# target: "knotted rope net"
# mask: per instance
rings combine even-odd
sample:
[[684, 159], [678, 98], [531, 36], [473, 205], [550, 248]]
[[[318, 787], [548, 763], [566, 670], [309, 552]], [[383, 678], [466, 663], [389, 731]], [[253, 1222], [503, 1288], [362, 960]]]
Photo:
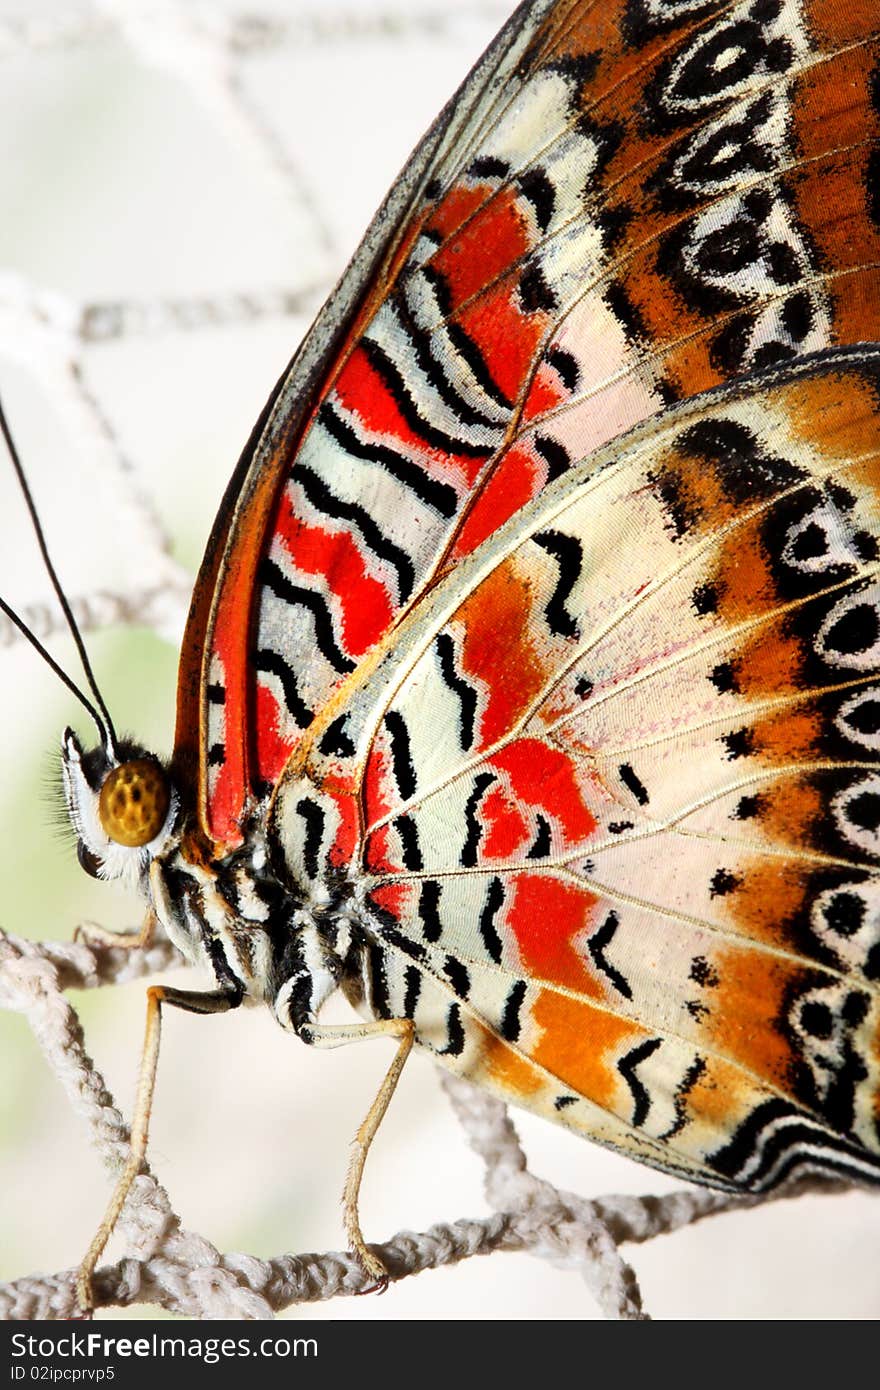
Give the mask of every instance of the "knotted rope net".
[[[27, 256], [0, 274], [0, 357], [36, 380], [70, 446], [69, 460], [87, 459], [128, 553], [137, 556], [136, 572], [117, 584], [74, 584], [71, 604], [84, 633], [130, 627], [178, 641], [191, 591], [192, 565], [183, 563], [145, 471], [130, 448], [95, 361], [109, 345], [154, 340], [173, 348], [188, 340], [193, 351], [226, 333], [263, 324], [283, 329], [290, 350], [346, 258], [355, 238], [321, 178], [320, 149], [303, 163], [296, 132], [280, 131], [248, 82], [249, 65], [272, 60], [276, 74], [295, 58], [300, 66], [369, 61], [378, 84], [419, 55], [443, 53], [448, 74], [428, 100], [437, 107], [509, 11], [506, 0], [417, 1], [281, 5], [254, 13], [216, 4], [105, 0], [78, 9], [0, 3], [0, 70], [16, 76], [43, 59], [87, 55], [120, 43], [133, 63], [159, 72], [208, 113], [212, 129], [258, 171], [265, 216], [282, 204], [296, 210], [297, 271], [287, 283], [264, 283], [254, 271], [239, 288], [226, 284], [192, 294], [157, 290], [105, 297], [63, 289], [27, 270]], [[733, 1210], [769, 1205], [773, 1199], [735, 1199], [696, 1188], [587, 1199], [537, 1177], [530, 1169], [513, 1123], [498, 1101], [445, 1074], [441, 1081], [463, 1136], [481, 1161], [489, 1214], [402, 1232], [376, 1247], [394, 1282], [475, 1256], [523, 1251], [582, 1276], [590, 1296], [574, 1303], [585, 1314], [636, 1320], [647, 1316], [636, 1272], [620, 1251]], [[192, 1318], [271, 1318], [286, 1309], [363, 1291], [367, 1278], [349, 1253], [255, 1255], [223, 1252], [203, 1235], [185, 1229], [167, 1190], [149, 1167], [136, 1180], [117, 1227], [126, 1254], [99, 1269], [95, 1283], [97, 1307], [141, 1305]], [[77, 941], [34, 940], [29, 936], [0, 931], [0, 1005], [25, 1017], [49, 1072], [113, 1178], [125, 1162], [130, 1136], [125, 1116], [91, 1057], [70, 991], [114, 990], [130, 981], [172, 971], [184, 964], [167, 940], [139, 953]], [[0, 1311], [5, 1318], [68, 1318], [75, 1310], [73, 1268], [0, 1283]], [[65, 632], [56, 604], [35, 597], [19, 604], [24, 621], [45, 641]], [[22, 643], [14, 627], [0, 617], [0, 654], [7, 686], [11, 659]], [[865, 1200], [852, 1195], [808, 1207], [833, 1232], [840, 1203]], [[358, 1302], [359, 1316], [394, 1317], [393, 1295]], [[842, 1193], [839, 1185], [819, 1181], [788, 1188], [779, 1197]], [[420, 132], [418, 123], [399, 134], [398, 163]], [[226, 480], [215, 477], [204, 516], [209, 520]], [[14, 1138], [5, 1148], [5, 1163], [29, 1162], [26, 1149], [17, 1159]], [[34, 1221], [40, 1220], [40, 1191], [33, 1190]], [[355, 232], [370, 210], [351, 212]], [[308, 132], [310, 145], [321, 142], [321, 128]], [[716, 1262], [724, 1259], [724, 1238], [718, 1237]], [[60, 541], [76, 550], [77, 535]], [[295, 1154], [288, 1179], [296, 1185]], [[164, 1085], [160, 1060], [159, 1107]]]
[[[443, 1084], [466, 1138], [485, 1163], [485, 1190], [494, 1211], [489, 1217], [438, 1224], [421, 1233], [403, 1232], [376, 1248], [393, 1280], [493, 1251], [526, 1251], [580, 1273], [602, 1312], [610, 1318], [645, 1318], [637, 1276], [619, 1250], [624, 1243], [640, 1243], [709, 1216], [759, 1202], [701, 1190], [681, 1190], [663, 1196], [584, 1198], [560, 1190], [531, 1173], [505, 1106], [461, 1080], [444, 1074]], [[351, 1255], [341, 1253], [285, 1255], [263, 1260], [247, 1254], [223, 1254], [203, 1236], [183, 1229], [168, 1194], [149, 1168], [137, 1180], [119, 1223], [132, 1254], [100, 1272], [95, 1282], [97, 1305], [149, 1303], [191, 1318], [267, 1319], [290, 1306], [363, 1292], [371, 1281]], [[36, 943], [5, 934], [0, 941], [0, 1005], [25, 1014], [46, 1060], [62, 1084], [66, 1099], [89, 1129], [94, 1144], [110, 1171], [121, 1171], [127, 1155], [130, 1130], [87, 1052], [80, 1022], [63, 991], [108, 986], [174, 966], [178, 954], [167, 941], [139, 953], [75, 944]], [[53, 1275], [27, 1277], [0, 1286], [0, 1311], [9, 1319], [68, 1318], [77, 1312], [72, 1270]], [[780, 1195], [791, 1197], [808, 1189], [803, 1183]], [[814, 1190], [833, 1190], [834, 1183], [812, 1183]]]

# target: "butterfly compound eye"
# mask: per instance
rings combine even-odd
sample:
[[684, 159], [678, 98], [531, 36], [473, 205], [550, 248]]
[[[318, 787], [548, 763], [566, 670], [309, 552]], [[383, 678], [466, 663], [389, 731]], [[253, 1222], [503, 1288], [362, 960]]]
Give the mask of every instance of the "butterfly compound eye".
[[140, 847], [148, 843], [158, 835], [166, 819], [170, 801], [169, 786], [162, 770], [156, 763], [148, 759], [139, 759], [124, 763], [111, 772], [102, 785], [99, 798], [99, 816], [102, 827], [110, 839], [126, 847]]

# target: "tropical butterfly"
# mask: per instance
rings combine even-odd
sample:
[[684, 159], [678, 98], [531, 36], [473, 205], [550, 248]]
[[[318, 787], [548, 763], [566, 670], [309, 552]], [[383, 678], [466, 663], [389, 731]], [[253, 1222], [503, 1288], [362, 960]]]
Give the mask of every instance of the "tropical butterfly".
[[[880, 271], [880, 21], [868, 0], [534, 0], [519, 8], [415, 153], [257, 424], [224, 496], [196, 586], [181, 655], [175, 749], [169, 764], [118, 740], [101, 705], [97, 750], [63, 736], [64, 789], [84, 868], [100, 877], [128, 879], [149, 904], [142, 943], [157, 919], [182, 952], [214, 974], [210, 993], [152, 989], [132, 1158], [80, 1273], [80, 1300], [89, 1306], [91, 1274], [144, 1153], [162, 1002], [209, 1013], [258, 997], [306, 1044], [331, 1046], [383, 1033], [397, 1040], [396, 1057], [358, 1135], [344, 1202], [350, 1245], [377, 1284], [386, 1274], [361, 1235], [356, 1205], [365, 1156], [413, 1044], [498, 1095], [660, 1169], [731, 1190], [764, 1190], [808, 1169], [880, 1181], [878, 982], [880, 978], [880, 509]], [[320, 1009], [340, 989], [364, 1022], [322, 1025]]]

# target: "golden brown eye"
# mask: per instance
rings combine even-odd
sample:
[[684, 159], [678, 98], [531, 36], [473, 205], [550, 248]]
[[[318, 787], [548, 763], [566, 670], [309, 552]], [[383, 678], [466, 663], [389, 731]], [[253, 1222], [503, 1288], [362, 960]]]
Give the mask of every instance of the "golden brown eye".
[[99, 816], [102, 827], [110, 839], [126, 847], [139, 847], [148, 843], [157, 836], [166, 819], [170, 801], [170, 793], [167, 781], [160, 766], [149, 759], [138, 759], [122, 764], [110, 773], [102, 786], [99, 798]]

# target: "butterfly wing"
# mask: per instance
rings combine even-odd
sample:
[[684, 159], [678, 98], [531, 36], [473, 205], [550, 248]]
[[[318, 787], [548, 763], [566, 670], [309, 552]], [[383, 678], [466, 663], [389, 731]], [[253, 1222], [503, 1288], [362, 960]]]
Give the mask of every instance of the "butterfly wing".
[[573, 462], [666, 405], [754, 367], [841, 342], [878, 337], [877, 228], [871, 190], [876, 131], [876, 19], [871, 7], [758, 3], [560, 0], [521, 7], [421, 147], [283, 383], [229, 493], [213, 554], [198, 589], [180, 691], [179, 746], [199, 768], [201, 822], [214, 842], [235, 845], [247, 798], [274, 785], [306, 726], [426, 587]]
[[[199, 586], [182, 671], [179, 749], [198, 763], [202, 826], [219, 851], [236, 845], [249, 799], [272, 793], [271, 829], [279, 856], [299, 881], [356, 865], [375, 925], [372, 1008], [378, 1013], [435, 1008], [419, 1037], [448, 1061], [528, 1104], [667, 1166], [732, 1183], [770, 1180], [817, 1135], [852, 1167], [873, 1162], [866, 1107], [876, 1088], [866, 1040], [873, 1016], [871, 869], [850, 850], [804, 852], [850, 805], [870, 822], [869, 752], [832, 753], [826, 775], [812, 736], [849, 738], [843, 705], [826, 715], [850, 676], [821, 674], [825, 639], [838, 621], [813, 593], [789, 601], [782, 535], [805, 576], [821, 574], [823, 536], [857, 616], [876, 529], [867, 486], [852, 502], [830, 475], [876, 405], [866, 363], [808, 356], [878, 337], [876, 14], [865, 4], [698, 0], [560, 0], [521, 8], [423, 145], [279, 391], [233, 485]], [[550, 742], [511, 736], [503, 754], [486, 753], [512, 713], [545, 720], [544, 687], [560, 722]], [[746, 383], [730, 419], [715, 399], [674, 407], [737, 378]], [[808, 506], [791, 525], [767, 458]], [[571, 490], [587, 509], [571, 527], [544, 513]], [[569, 690], [563, 656], [587, 640], [592, 657]], [[756, 1177], [723, 1151], [751, 1125], [746, 1159], [765, 1165]], [[471, 771], [443, 769], [457, 719], [459, 750], [473, 747]], [[408, 693], [425, 686], [419, 718], [397, 704], [392, 675]], [[748, 496], [766, 485], [767, 542]], [[790, 375], [748, 376], [802, 358]], [[873, 738], [871, 704], [855, 717]], [[767, 761], [771, 744], [794, 763]]]
[[[349, 761], [321, 754], [317, 736], [275, 798], [273, 831], [301, 882], [323, 867], [292, 853], [333, 803], [341, 825], [361, 824], [352, 857], [363, 915], [374, 938], [371, 1008], [381, 1016], [412, 1016], [419, 1039], [447, 1065], [528, 1107], [662, 1167], [721, 1184], [767, 1187], [804, 1164], [880, 1180], [880, 764], [880, 505], [880, 347], [841, 350], [761, 374], [668, 412], [570, 470], [445, 578], [398, 629], [395, 648], [348, 700], [347, 729], [358, 750]], [[338, 862], [339, 835], [325, 850]]]

